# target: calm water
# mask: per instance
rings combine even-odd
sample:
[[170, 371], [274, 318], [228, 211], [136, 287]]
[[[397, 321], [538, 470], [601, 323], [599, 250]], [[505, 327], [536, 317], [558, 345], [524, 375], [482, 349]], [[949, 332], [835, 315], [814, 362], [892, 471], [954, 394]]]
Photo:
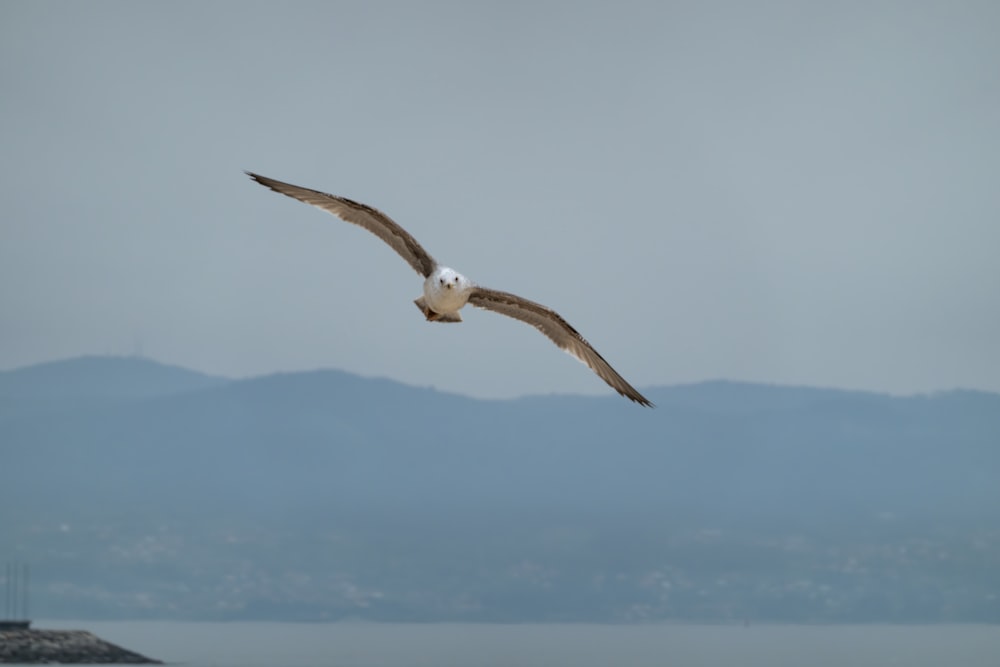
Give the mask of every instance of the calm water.
[[84, 629], [123, 647], [172, 663], [196, 667], [659, 667], [729, 666], [754, 667], [857, 667], [898, 665], [906, 667], [996, 667], [1000, 662], [1000, 626], [968, 625], [896, 626], [798, 626], [776, 625], [726, 626], [671, 625], [548, 625], [388, 624], [344, 623], [329, 624], [40, 621], [34, 627], [54, 629]]

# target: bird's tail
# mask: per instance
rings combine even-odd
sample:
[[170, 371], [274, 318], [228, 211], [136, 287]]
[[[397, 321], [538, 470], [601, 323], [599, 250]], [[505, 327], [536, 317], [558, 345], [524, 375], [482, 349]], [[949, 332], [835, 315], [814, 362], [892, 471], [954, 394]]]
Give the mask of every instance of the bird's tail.
[[430, 309], [427, 304], [424, 297], [419, 297], [414, 302], [424, 315], [428, 321], [448, 323], [454, 323], [461, 322], [462, 318], [458, 312], [447, 314], [438, 313]]

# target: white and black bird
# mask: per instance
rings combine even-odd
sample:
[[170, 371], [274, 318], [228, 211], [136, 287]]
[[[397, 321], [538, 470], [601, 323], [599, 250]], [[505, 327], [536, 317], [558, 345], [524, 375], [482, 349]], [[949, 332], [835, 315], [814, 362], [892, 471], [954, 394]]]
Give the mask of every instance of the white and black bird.
[[652, 403], [631, 386], [579, 333], [556, 312], [540, 304], [513, 294], [479, 286], [451, 268], [438, 264], [407, 231], [383, 213], [367, 205], [345, 198], [275, 180], [250, 172], [246, 172], [253, 180], [274, 191], [319, 208], [347, 222], [355, 224], [373, 233], [389, 245], [424, 278], [423, 293], [415, 302], [429, 322], [461, 322], [460, 310], [467, 304], [499, 313], [529, 324], [544, 334], [559, 347], [584, 363], [618, 393], [639, 404], [652, 407]]

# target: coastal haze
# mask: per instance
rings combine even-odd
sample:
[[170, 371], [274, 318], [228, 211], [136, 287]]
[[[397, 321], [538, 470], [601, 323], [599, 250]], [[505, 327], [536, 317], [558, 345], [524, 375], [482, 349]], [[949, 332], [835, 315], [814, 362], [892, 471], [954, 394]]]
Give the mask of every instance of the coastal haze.
[[[1000, 4], [987, 2], [802, 3], [552, 2], [50, 3], [15, 0], [0, 5], [0, 561], [30, 565], [30, 612], [39, 627], [82, 629], [154, 658], [193, 665], [447, 665], [985, 665], [995, 662], [1000, 606], [1000, 261], [1000, 66]], [[525, 324], [469, 307], [460, 325], [428, 324], [413, 305], [421, 280], [388, 246], [363, 230], [253, 184], [244, 170], [351, 198], [386, 211], [437, 259], [482, 284], [553, 306], [656, 408], [635, 407]]]
[[469, 622], [645, 622], [667, 620], [721, 623], [1000, 622], [1000, 450], [1000, 395], [969, 391], [903, 398], [868, 393], [718, 382], [648, 389], [656, 410], [641, 410], [617, 397], [549, 396], [490, 402], [332, 370], [230, 381], [135, 358], [91, 357], [0, 373], [0, 436], [6, 465], [0, 468], [0, 552], [32, 560], [34, 608], [47, 617], [218, 620]]

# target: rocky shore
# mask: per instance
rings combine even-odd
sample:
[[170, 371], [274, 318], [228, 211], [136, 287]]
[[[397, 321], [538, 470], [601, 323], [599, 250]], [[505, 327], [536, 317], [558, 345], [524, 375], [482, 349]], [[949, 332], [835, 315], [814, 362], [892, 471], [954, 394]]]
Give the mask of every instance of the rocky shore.
[[0, 631], [0, 663], [40, 664], [49, 663], [104, 664], [163, 664], [162, 662], [125, 649], [101, 639], [89, 632], [78, 630], [56, 630], [13, 629]]

